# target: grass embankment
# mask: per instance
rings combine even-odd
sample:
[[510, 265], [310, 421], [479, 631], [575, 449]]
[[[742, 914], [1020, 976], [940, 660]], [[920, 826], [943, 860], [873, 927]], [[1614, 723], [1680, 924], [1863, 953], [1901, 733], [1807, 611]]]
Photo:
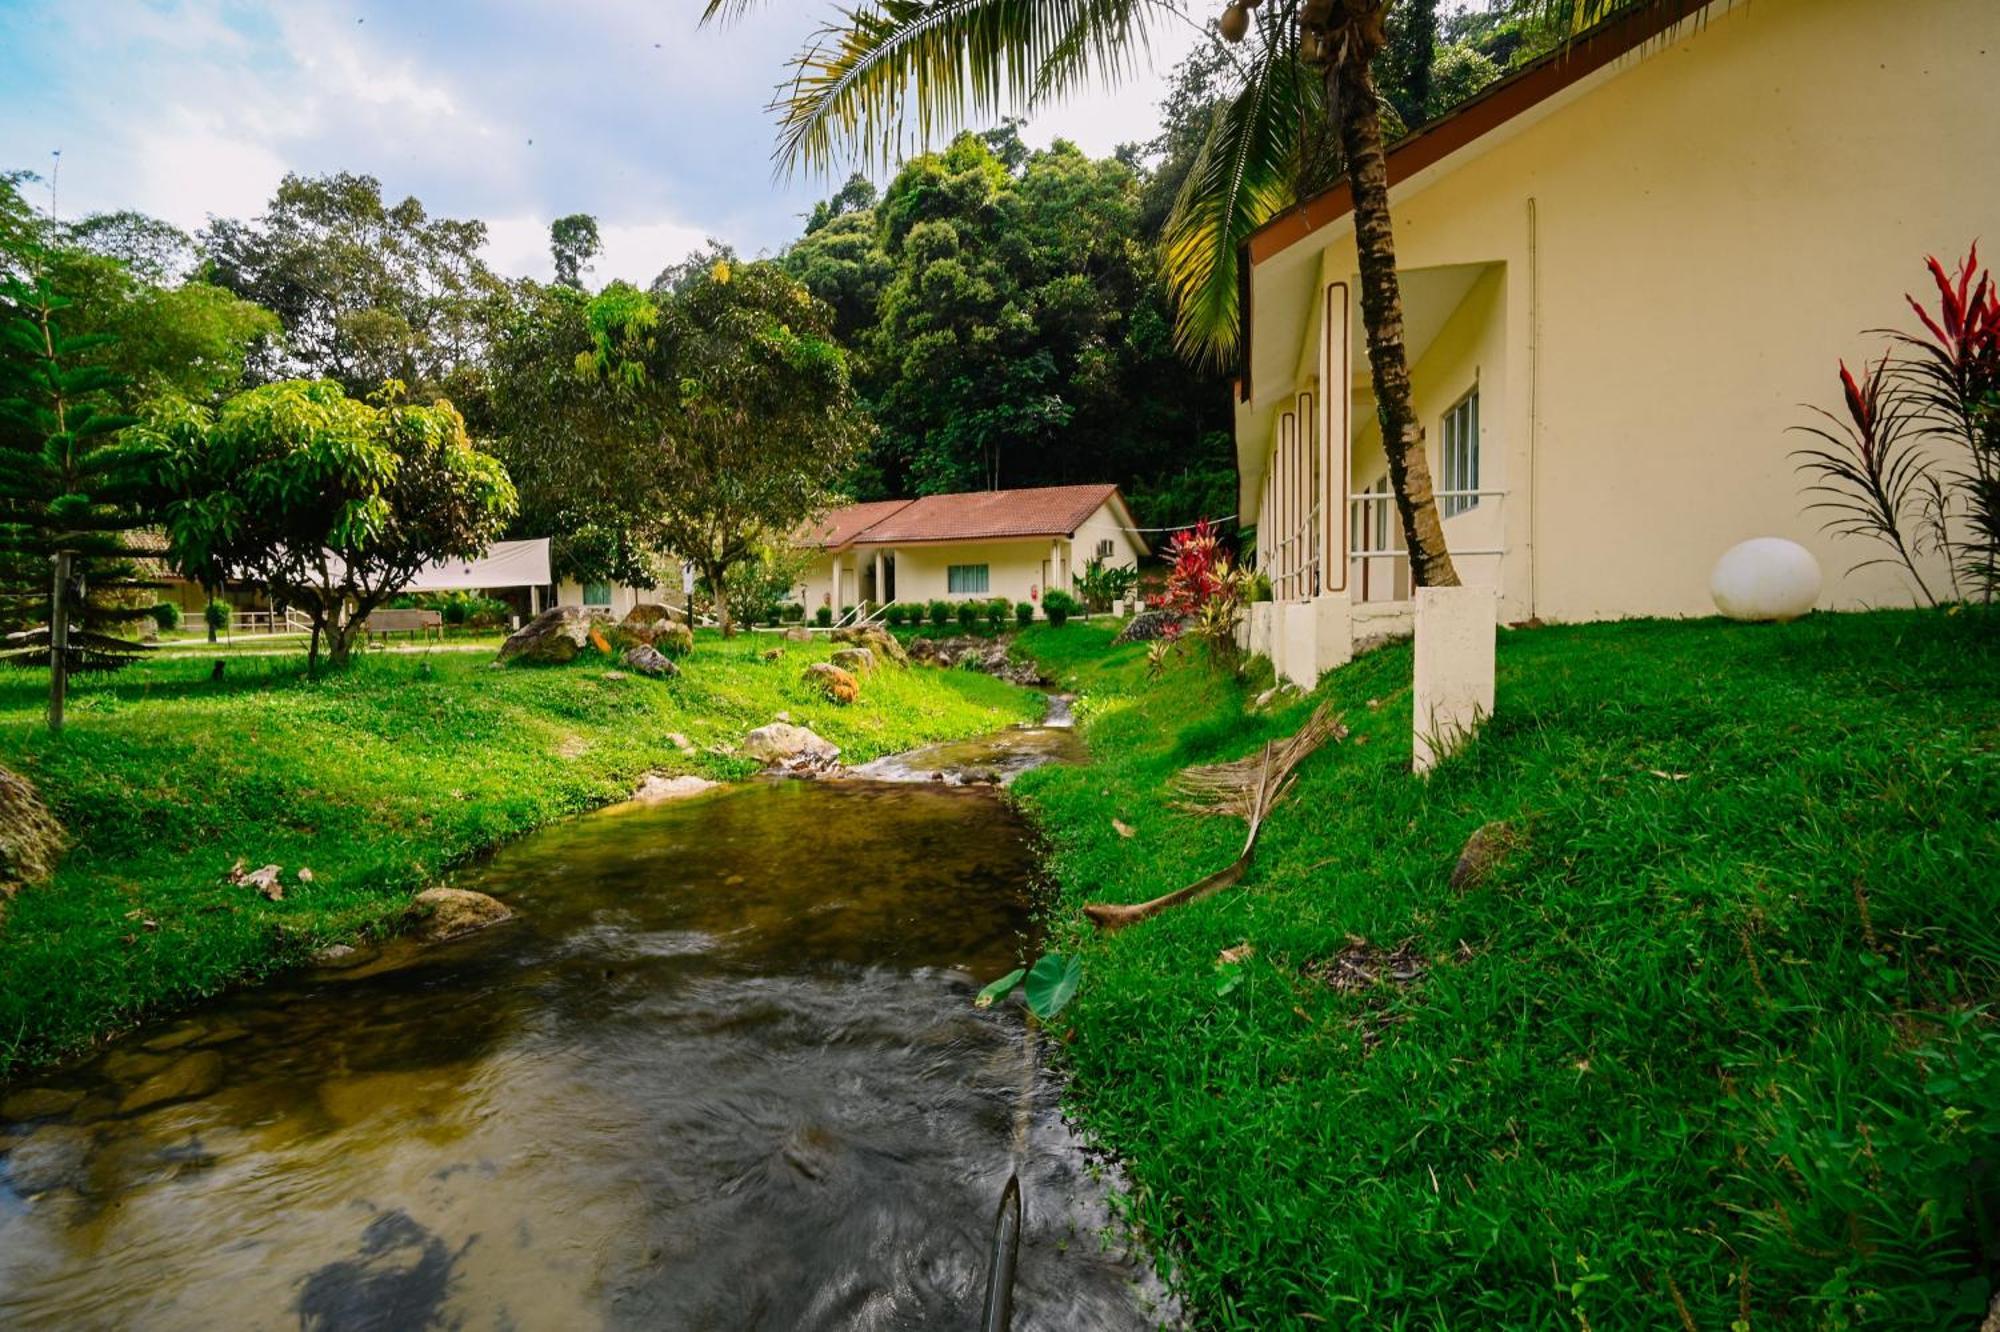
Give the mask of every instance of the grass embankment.
[[[1149, 682], [1140, 647], [1110, 649], [1096, 627], [1029, 633], [1023, 644], [1083, 690], [1088, 767], [1026, 774], [1015, 789], [1053, 840], [1057, 939], [1086, 958], [1068, 1051], [1075, 1109], [1131, 1169], [1134, 1214], [1158, 1238], [1194, 1311], [1212, 1325], [1500, 1328], [1976, 1327], [2000, 1263], [2000, 980], [2000, 624], [1989, 616], [1879, 612], [1774, 626], [1649, 622], [1503, 633], [1496, 715], [1476, 743], [1425, 781], [1410, 776], [1410, 648], [1374, 652], [1271, 714], [1245, 716], [1246, 686], [1184, 664]], [[1086, 900], [1142, 901], [1224, 865], [1241, 845], [1242, 823], [1175, 811], [1165, 783], [1182, 766], [1239, 757], [1295, 727], [1322, 696], [1343, 709], [1353, 737], [1307, 761], [1242, 887], [1110, 937], [1092, 937], [1077, 910]], [[1520, 829], [1521, 843], [1482, 888], [1455, 892], [1448, 879], [1466, 836], [1492, 819]], [[1233, 969], [1217, 955], [1247, 941], [1256, 955]]]
[[[843, 747], [849, 762], [994, 729], [1040, 712], [1034, 695], [972, 672], [885, 669], [865, 680], [859, 703], [837, 708], [800, 681], [802, 668], [839, 645], [703, 635], [678, 680], [605, 679], [606, 662], [590, 654], [568, 667], [491, 669], [487, 654], [366, 655], [347, 674], [307, 682], [301, 656], [232, 658], [224, 682], [209, 682], [210, 661], [147, 661], [115, 675], [77, 680], [66, 733], [53, 738], [42, 727], [45, 672], [0, 671], [0, 761], [33, 780], [76, 842], [51, 883], [22, 892], [0, 921], [0, 1078], [16, 1066], [61, 1055], [152, 1010], [290, 965], [332, 942], [393, 928], [411, 895], [456, 862], [539, 825], [626, 796], [647, 771], [741, 778], [756, 765], [705, 748], [734, 742], [781, 710]], [[223, 880], [235, 860], [284, 866], [286, 899], [273, 903]], [[684, 756], [666, 737], [681, 732], [697, 750]], [[313, 870], [311, 885], [294, 882], [299, 865]]]

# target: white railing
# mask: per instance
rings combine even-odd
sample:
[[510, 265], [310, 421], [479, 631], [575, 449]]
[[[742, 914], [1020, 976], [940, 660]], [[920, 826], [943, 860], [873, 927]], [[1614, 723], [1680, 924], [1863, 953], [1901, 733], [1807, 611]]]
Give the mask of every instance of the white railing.
[[[1398, 600], [1407, 595], [1408, 552], [1403, 546], [1400, 519], [1391, 507], [1380, 510], [1386, 520], [1378, 518], [1377, 506], [1393, 506], [1395, 497], [1392, 491], [1350, 493], [1352, 541], [1348, 556], [1354, 575], [1350, 583], [1355, 600]], [[1435, 490], [1434, 499], [1440, 503], [1440, 513], [1454, 500], [1464, 504], [1450, 518], [1467, 517], [1480, 512], [1486, 499], [1495, 502], [1489, 522], [1499, 524], [1498, 506], [1508, 492], [1501, 489]], [[1494, 559], [1493, 582], [1499, 583], [1499, 563], [1505, 555], [1504, 547], [1462, 547], [1454, 545], [1448, 548], [1453, 559]], [[1388, 597], [1374, 595], [1375, 573], [1379, 561], [1387, 561]], [[1379, 527], [1384, 530], [1388, 544], [1376, 547], [1370, 535]]]
[[291, 607], [280, 611], [248, 612], [232, 612], [228, 629], [231, 634], [240, 632], [272, 635], [288, 633], [310, 633], [311, 619]]

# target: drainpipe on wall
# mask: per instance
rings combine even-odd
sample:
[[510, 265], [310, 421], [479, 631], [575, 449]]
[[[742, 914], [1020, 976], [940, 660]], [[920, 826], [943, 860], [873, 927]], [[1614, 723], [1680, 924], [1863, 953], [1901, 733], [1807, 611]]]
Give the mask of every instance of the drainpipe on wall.
[[1538, 530], [1539, 498], [1538, 453], [1540, 318], [1539, 285], [1538, 202], [1533, 195], [1527, 199], [1528, 319], [1528, 415], [1527, 424], [1528, 480], [1527, 508], [1529, 584], [1528, 618], [1534, 619], [1539, 613], [1539, 553]]

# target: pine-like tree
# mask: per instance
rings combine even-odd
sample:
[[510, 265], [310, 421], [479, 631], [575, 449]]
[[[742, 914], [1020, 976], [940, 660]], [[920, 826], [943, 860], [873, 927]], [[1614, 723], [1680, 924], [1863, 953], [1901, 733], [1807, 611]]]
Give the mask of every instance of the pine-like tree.
[[26, 625], [0, 640], [0, 659], [26, 663], [45, 658], [51, 665], [49, 725], [61, 730], [68, 676], [75, 670], [121, 666], [143, 648], [114, 631], [147, 614], [145, 599], [130, 595], [140, 587], [130, 545], [132, 532], [141, 525], [153, 482], [150, 449], [120, 438], [131, 419], [113, 410], [123, 378], [89, 356], [110, 341], [108, 335], [65, 335], [61, 313], [70, 306], [44, 279], [0, 281], [0, 616]]

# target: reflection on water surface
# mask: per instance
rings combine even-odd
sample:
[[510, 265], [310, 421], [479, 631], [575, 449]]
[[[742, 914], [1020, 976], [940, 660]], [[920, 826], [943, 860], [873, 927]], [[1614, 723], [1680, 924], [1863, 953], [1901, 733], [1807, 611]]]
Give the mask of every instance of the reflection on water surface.
[[935, 784], [763, 782], [680, 805], [612, 810], [530, 837], [459, 881], [508, 900], [519, 921], [430, 951], [399, 944], [352, 965], [248, 992], [125, 1040], [87, 1065], [8, 1090], [0, 1111], [0, 1327], [944, 1328], [976, 1326], [993, 1209], [1019, 1149], [1028, 1221], [1016, 1298], [1017, 1328], [1148, 1327], [1162, 1316], [1156, 1285], [1108, 1235], [1103, 1183], [1053, 1110], [1053, 1087], [1027, 1058], [1018, 1014], [973, 1010], [975, 983], [1009, 968], [1027, 942], [1031, 856], [1016, 816], [987, 793]]

